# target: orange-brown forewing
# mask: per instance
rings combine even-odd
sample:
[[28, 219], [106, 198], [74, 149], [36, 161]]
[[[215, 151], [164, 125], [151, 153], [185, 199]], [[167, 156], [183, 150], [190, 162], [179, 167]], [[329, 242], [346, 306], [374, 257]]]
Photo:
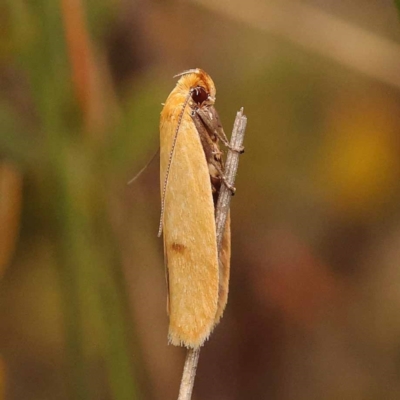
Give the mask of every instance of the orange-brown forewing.
[[229, 217], [226, 226], [220, 258], [218, 261], [215, 222], [215, 213], [216, 187], [213, 167], [209, 161], [208, 137], [202, 127], [196, 126], [194, 115], [196, 107], [201, 104], [208, 107], [208, 99], [212, 104], [215, 99], [215, 87], [210, 77], [203, 70], [195, 70], [182, 76], [168, 98], [161, 113], [160, 130], [160, 176], [163, 206], [162, 221], [164, 240], [164, 251], [168, 289], [169, 339], [172, 344], [196, 348], [203, 344], [220, 318], [227, 302], [230, 258], [230, 228]]

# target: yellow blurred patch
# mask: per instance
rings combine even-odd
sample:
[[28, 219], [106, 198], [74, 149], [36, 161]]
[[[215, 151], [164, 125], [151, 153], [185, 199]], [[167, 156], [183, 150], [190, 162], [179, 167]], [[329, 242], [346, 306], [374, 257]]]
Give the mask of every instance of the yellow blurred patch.
[[350, 103], [347, 101], [334, 110], [329, 122], [328, 135], [322, 151], [323, 155], [321, 173], [322, 186], [326, 189], [333, 207], [355, 214], [376, 213], [389, 202], [399, 179], [398, 169], [399, 165], [395, 142], [395, 122], [393, 105], [381, 99], [378, 101], [359, 104], [359, 98]]

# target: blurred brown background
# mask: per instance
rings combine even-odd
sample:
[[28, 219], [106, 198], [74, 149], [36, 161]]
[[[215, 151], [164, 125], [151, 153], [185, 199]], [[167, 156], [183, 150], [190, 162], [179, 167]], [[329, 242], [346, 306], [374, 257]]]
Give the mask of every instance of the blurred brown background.
[[159, 112], [175, 81], [171, 76], [188, 68], [201, 67], [213, 77], [217, 87], [217, 109], [229, 134], [237, 110], [243, 105], [249, 121], [232, 207], [233, 254], [230, 298], [224, 318], [201, 353], [194, 399], [400, 399], [400, 139], [400, 20], [394, 1], [385, 0], [224, 1], [90, 0], [4, 0], [0, 10], [0, 400], [176, 399], [185, 351], [167, 345], [166, 293], [161, 240], [156, 238], [160, 210], [158, 160], [131, 186], [125, 184], [157, 151]]

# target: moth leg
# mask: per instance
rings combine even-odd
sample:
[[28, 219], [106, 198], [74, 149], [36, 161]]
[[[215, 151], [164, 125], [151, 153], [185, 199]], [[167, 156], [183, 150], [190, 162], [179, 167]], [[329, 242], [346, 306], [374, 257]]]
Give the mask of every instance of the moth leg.
[[206, 126], [225, 146], [231, 150], [240, 154], [244, 153], [244, 149], [243, 145], [238, 148], [231, 146], [220, 121], [219, 116], [214, 106], [208, 107], [201, 107], [195, 110], [200, 117], [203, 122]]
[[244, 151], [244, 146], [241, 146], [237, 148], [230, 145], [230, 144], [224, 132], [222, 137], [221, 133], [217, 130], [214, 131], [215, 134], [227, 148], [231, 150], [240, 154], [243, 154], [245, 150]]
[[[221, 125], [219, 130], [218, 128], [217, 128], [213, 130], [213, 132], [224, 145], [229, 149], [240, 154], [243, 154], [244, 152], [244, 146], [239, 146], [241, 147], [236, 148], [232, 146], [231, 145]], [[212, 129], [212, 127], [208, 125], [206, 126], [210, 129]]]
[[210, 175], [216, 178], [220, 178], [222, 182], [230, 191], [233, 196], [236, 192], [236, 188], [228, 182], [224, 174], [222, 166], [222, 162], [221, 157], [222, 153], [219, 149], [217, 144], [213, 142], [206, 129], [203, 123], [203, 121], [195, 111], [191, 114], [202, 143], [208, 165], [214, 167], [218, 174], [216, 177], [210, 170]]
[[227, 178], [226, 178], [222, 169], [219, 162], [213, 159], [212, 158], [209, 162], [217, 171], [222, 182], [227, 188], [231, 193], [232, 197], [236, 192], [236, 188], [228, 182]]

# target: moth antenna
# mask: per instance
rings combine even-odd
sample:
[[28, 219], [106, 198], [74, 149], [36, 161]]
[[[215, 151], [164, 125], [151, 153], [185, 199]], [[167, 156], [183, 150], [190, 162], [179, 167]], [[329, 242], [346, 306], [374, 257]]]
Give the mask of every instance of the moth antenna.
[[167, 167], [166, 174], [162, 192], [161, 211], [158, 235], [156, 236], [160, 237], [162, 233], [163, 227], [163, 222], [165, 206], [165, 198], [170, 170], [173, 158], [175, 148], [177, 140], [179, 130], [182, 120], [184, 111], [189, 101], [190, 97], [192, 93], [191, 89], [188, 94], [179, 117], [177, 126], [170, 153]]
[[129, 185], [135, 181], [147, 168], [153, 161], [159, 152], [160, 150], [160, 146], [156, 152], [155, 152], [151, 158], [147, 163], [132, 179], [127, 182], [127, 185]]
[[198, 73], [200, 72], [198, 68], [194, 69], [190, 69], [177, 74], [172, 77], [174, 78], [179, 77], [192, 73]]

